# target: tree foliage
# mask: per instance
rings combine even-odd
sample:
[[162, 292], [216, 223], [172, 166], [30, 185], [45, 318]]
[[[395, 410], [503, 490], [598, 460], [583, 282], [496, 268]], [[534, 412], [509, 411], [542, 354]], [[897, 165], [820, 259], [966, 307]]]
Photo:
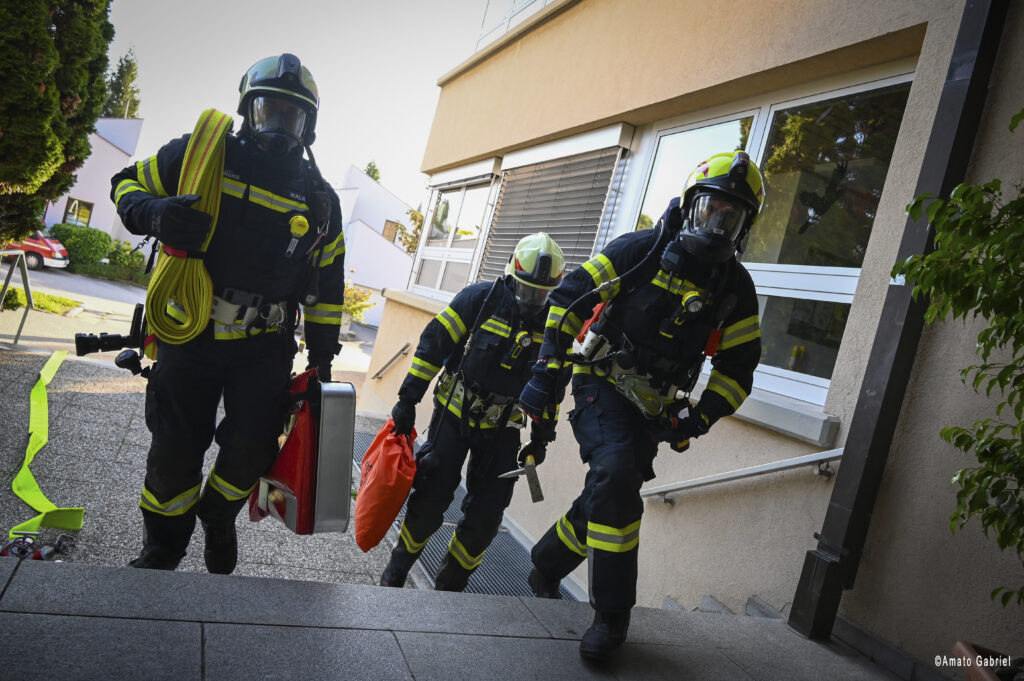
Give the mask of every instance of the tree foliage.
[[119, 59], [116, 69], [108, 75], [106, 80], [107, 98], [100, 115], [107, 118], [137, 118], [137, 114], [140, 103], [140, 91], [135, 85], [138, 74], [137, 62], [133, 50], [129, 49], [128, 53]]
[[366, 166], [364, 170], [364, 173], [375, 181], [380, 182], [380, 172], [377, 166], [372, 159]]
[[349, 314], [352, 319], [359, 322], [363, 322], [366, 311], [376, 305], [372, 300], [372, 291], [364, 287], [350, 283], [346, 283], [342, 308], [342, 312]]
[[410, 209], [406, 211], [412, 226], [411, 230], [403, 224], [399, 225], [399, 229], [398, 240], [404, 248], [409, 254], [415, 254], [418, 247], [423, 226], [424, 221], [424, 217], [422, 213], [415, 209]]
[[0, 239], [18, 240], [38, 226], [45, 201], [55, 199], [68, 191], [75, 181], [75, 174], [91, 151], [88, 139], [105, 99], [104, 75], [107, 67], [107, 47], [113, 36], [113, 28], [108, 19], [109, 0], [80, 0], [60, 2], [37, 0], [0, 3], [0, 123]]
[[[986, 396], [999, 396], [993, 415], [975, 422], [971, 427], [952, 426], [941, 429], [941, 437], [965, 453], [976, 457], [978, 465], [959, 470], [951, 481], [958, 486], [956, 508], [950, 517], [950, 531], [962, 529], [973, 517], [978, 517], [985, 535], [994, 539], [1001, 550], [1012, 549], [1024, 565], [1024, 201], [1019, 180], [1012, 200], [1004, 199], [1001, 180], [995, 179], [981, 185], [960, 184], [946, 200], [923, 194], [907, 207], [913, 220], [925, 213], [935, 232], [935, 248], [930, 254], [914, 256], [896, 265], [893, 274], [903, 274], [914, 283], [913, 296], [928, 296], [929, 302], [924, 319], [929, 323], [946, 319], [983, 318], [988, 325], [977, 337], [977, 353], [982, 363], [961, 370], [961, 379]], [[1024, 604], [1024, 586], [1016, 588], [999, 587], [991, 594], [1005, 605], [1014, 600]], [[1013, 131], [1024, 117], [1024, 109], [1010, 121]]]

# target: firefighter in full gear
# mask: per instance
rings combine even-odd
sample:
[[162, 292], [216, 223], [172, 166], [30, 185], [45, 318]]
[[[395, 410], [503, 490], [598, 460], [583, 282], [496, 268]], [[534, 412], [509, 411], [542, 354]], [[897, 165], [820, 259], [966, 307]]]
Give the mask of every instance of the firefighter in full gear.
[[417, 474], [398, 541], [380, 581], [382, 586], [403, 587], [408, 573], [432, 534], [440, 527], [460, 481], [462, 467], [469, 452], [465, 500], [462, 504], [463, 516], [456, 527], [434, 583], [437, 590], [462, 591], [500, 527], [504, 510], [511, 501], [515, 479], [501, 479], [497, 476], [515, 468], [532, 455], [536, 464], [543, 462], [547, 443], [553, 440], [557, 406], [553, 402], [540, 409], [528, 443], [520, 450], [520, 431], [528, 421], [515, 403], [536, 361], [543, 335], [548, 296], [560, 281], [565, 265], [561, 249], [547, 234], [537, 233], [522, 238], [506, 266], [506, 276], [493, 282], [479, 282], [466, 287], [425, 327], [392, 414], [396, 433], [409, 434], [413, 428], [416, 406], [433, 378], [441, 372], [434, 393], [434, 408], [425, 443], [417, 454]]
[[[614, 240], [595, 257], [570, 274], [550, 297], [550, 309], [540, 358], [519, 402], [530, 415], [545, 407], [557, 396], [560, 372], [573, 342], [588, 315], [592, 320], [572, 369], [572, 389], [575, 407], [569, 417], [584, 462], [590, 465], [582, 493], [533, 548], [529, 584], [537, 596], [557, 598], [559, 582], [585, 560], [589, 560], [590, 600], [595, 612], [594, 623], [583, 635], [579, 649], [582, 657], [603, 662], [624, 641], [636, 595], [638, 542], [643, 508], [639, 487], [654, 476], [652, 465], [659, 442], [668, 442], [677, 452], [687, 448], [691, 439], [705, 435], [718, 420], [734, 412], [749, 393], [760, 354], [758, 303], [750, 276], [735, 256], [757, 216], [764, 196], [761, 173], [745, 152], [717, 154], [699, 165], [685, 182], [682, 196], [671, 201], [656, 229], [629, 233]], [[711, 377], [695, 406], [687, 399], [699, 375], [706, 355], [713, 355]]]
[[[168, 143], [154, 155], [124, 169], [112, 178], [112, 199], [123, 222], [131, 233], [156, 237], [166, 248], [193, 253], [201, 249], [209, 229], [215, 230], [203, 257], [214, 288], [209, 324], [196, 338], [177, 344], [157, 340], [156, 361], [149, 376], [144, 417], [152, 435], [140, 505], [144, 521], [143, 546], [132, 567], [174, 570], [185, 555], [198, 516], [205, 532], [205, 565], [211, 573], [232, 573], [237, 559], [235, 519], [260, 476], [269, 469], [278, 451], [292, 365], [296, 350], [295, 333], [301, 303], [309, 362], [323, 380], [330, 380], [331, 362], [337, 353], [344, 288], [344, 246], [339, 199], [321, 176], [310, 151], [320, 98], [313, 77], [294, 55], [284, 54], [257, 61], [241, 80], [238, 112], [244, 118], [240, 131], [224, 138], [224, 165], [218, 221], [192, 207], [197, 195], [175, 196], [189, 135]], [[203, 486], [203, 457], [215, 436], [220, 452]], [[171, 299], [166, 310], [147, 310], [147, 315], [180, 315], [180, 304]], [[223, 397], [224, 417], [217, 423], [218, 405]]]

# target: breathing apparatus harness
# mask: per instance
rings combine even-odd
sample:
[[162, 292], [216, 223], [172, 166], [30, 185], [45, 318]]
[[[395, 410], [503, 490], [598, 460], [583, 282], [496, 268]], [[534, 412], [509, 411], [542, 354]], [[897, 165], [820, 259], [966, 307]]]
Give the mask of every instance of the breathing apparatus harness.
[[[650, 385], [651, 376], [644, 372], [652, 367], [638, 367], [638, 353], [624, 333], [620, 333], [619, 349], [612, 350], [616, 343], [591, 328], [604, 314], [607, 303], [598, 304], [577, 338], [581, 345], [578, 353], [564, 353], [564, 344], [561, 334], [556, 334], [556, 347], [558, 354], [577, 366], [592, 367], [599, 365], [610, 366], [616, 389], [634, 404], [647, 419], [659, 419], [665, 408], [663, 396]], [[613, 290], [616, 285], [628, 285], [632, 291], [640, 282], [636, 280], [636, 273], [648, 270], [657, 258], [662, 269], [672, 273], [679, 270], [683, 258], [678, 239], [671, 240], [658, 255], [667, 227], [663, 219], [657, 225], [658, 233], [644, 258], [624, 274], [606, 282], [580, 296], [569, 305], [559, 320], [557, 328], [560, 328], [572, 310], [593, 294]], [[683, 404], [690, 405], [690, 395], [697, 382], [704, 359], [715, 355], [721, 338], [724, 323], [736, 305], [736, 295], [724, 293], [735, 271], [731, 264], [721, 276], [713, 296], [716, 307], [713, 326], [704, 350], [699, 359], [688, 371], [686, 385], [674, 387], [673, 393], [684, 392]], [[704, 312], [707, 302], [698, 290], [684, 292], [675, 311], [660, 324], [659, 333], [671, 339], [684, 322]]]

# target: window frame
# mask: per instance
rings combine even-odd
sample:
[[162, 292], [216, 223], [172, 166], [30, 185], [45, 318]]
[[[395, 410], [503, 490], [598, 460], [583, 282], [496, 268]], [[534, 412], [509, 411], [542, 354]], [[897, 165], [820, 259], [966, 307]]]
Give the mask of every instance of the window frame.
[[[890, 64], [787, 88], [708, 109], [657, 121], [637, 131], [639, 140], [633, 154], [632, 178], [627, 180], [621, 200], [632, 209], [620, 211], [616, 229], [611, 230], [608, 240], [634, 230], [639, 219], [647, 193], [652, 181], [659, 147], [663, 137], [753, 116], [746, 152], [760, 165], [767, 146], [769, 126], [777, 112], [800, 105], [882, 89], [896, 84], [913, 83], [916, 65], [913, 59], [904, 59]], [[754, 281], [758, 296], [781, 297], [824, 301], [852, 305], [862, 268], [809, 266], [756, 262], [742, 262]], [[754, 377], [754, 388], [820, 406], [824, 404], [831, 386], [831, 380], [778, 367], [759, 364]], [[702, 373], [707, 377], [711, 370], [706, 362]], [[685, 179], [680, 177], [680, 190]]]

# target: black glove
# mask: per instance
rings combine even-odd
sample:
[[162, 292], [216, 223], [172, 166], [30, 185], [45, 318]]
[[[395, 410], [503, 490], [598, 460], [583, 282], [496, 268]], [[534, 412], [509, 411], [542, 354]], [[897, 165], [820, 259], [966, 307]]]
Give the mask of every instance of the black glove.
[[687, 416], [680, 418], [673, 417], [661, 420], [658, 428], [651, 434], [658, 441], [672, 442], [673, 448], [684, 441], [695, 439], [708, 432], [710, 427], [706, 419], [701, 415], [691, 412]]
[[193, 252], [201, 250], [207, 234], [211, 227], [211, 215], [189, 207], [201, 198], [199, 195], [189, 194], [162, 198], [154, 198], [141, 205], [141, 226], [150, 235], [172, 248]]
[[555, 402], [555, 396], [557, 389], [557, 376], [547, 371], [543, 361], [534, 366], [532, 377], [523, 388], [519, 397], [519, 404], [528, 415], [535, 419], [540, 419], [543, 415], [545, 408]]
[[520, 451], [518, 455], [517, 460], [520, 466], [525, 466], [527, 456], [533, 456], [535, 466], [539, 465], [545, 460], [547, 443], [540, 440], [530, 440]]
[[415, 407], [415, 403], [407, 400], [400, 397], [398, 401], [392, 409], [391, 415], [395, 425], [390, 434], [401, 435], [410, 435], [413, 429], [416, 414]]

